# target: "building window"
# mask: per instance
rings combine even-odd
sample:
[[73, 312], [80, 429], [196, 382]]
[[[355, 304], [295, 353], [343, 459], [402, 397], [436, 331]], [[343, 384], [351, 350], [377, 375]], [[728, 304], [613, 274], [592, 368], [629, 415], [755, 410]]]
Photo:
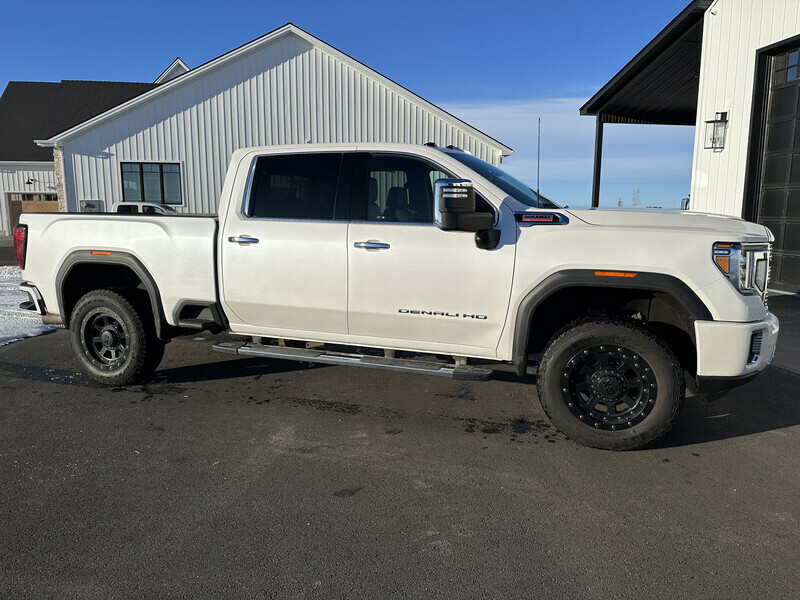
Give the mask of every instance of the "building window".
[[22, 202], [23, 201], [27, 202], [36, 201], [57, 201], [57, 196], [54, 194], [42, 194], [38, 193], [34, 194], [28, 193], [11, 193], [8, 198], [12, 201]]
[[175, 163], [121, 163], [123, 198], [124, 202], [150, 202], [166, 204], [181, 204], [180, 165]]
[[788, 83], [800, 79], [800, 73], [798, 73], [798, 65], [800, 57], [800, 50], [798, 49], [774, 56], [774, 66], [775, 84], [779, 84]]

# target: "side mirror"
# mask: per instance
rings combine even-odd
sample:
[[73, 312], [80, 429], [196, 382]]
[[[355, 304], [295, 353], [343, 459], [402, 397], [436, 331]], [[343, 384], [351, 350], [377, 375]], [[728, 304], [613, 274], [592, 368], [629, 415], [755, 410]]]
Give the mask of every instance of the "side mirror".
[[475, 243], [477, 248], [487, 250], [494, 250], [499, 244], [501, 236], [501, 231], [497, 229], [487, 229], [489, 228], [475, 232]]
[[462, 179], [440, 179], [435, 182], [435, 223], [440, 229], [448, 231], [457, 231], [476, 232], [492, 228], [494, 221], [494, 216], [490, 213], [476, 212], [475, 192], [471, 181]]

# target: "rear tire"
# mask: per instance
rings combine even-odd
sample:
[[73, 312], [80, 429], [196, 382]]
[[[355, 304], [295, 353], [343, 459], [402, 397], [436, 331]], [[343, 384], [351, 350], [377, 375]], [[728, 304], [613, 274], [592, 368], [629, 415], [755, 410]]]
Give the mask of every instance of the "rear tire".
[[683, 370], [671, 349], [648, 330], [632, 322], [612, 317], [588, 317], [572, 322], [553, 337], [546, 347], [539, 365], [537, 386], [541, 405], [554, 425], [567, 436], [583, 445], [610, 450], [632, 450], [651, 443], [670, 429], [681, 409], [685, 394]]
[[80, 299], [73, 310], [70, 321], [70, 336], [74, 353], [82, 368], [94, 379], [103, 385], [120, 386], [136, 382], [157, 367], [163, 356], [164, 344], [155, 334], [153, 324], [143, 319], [141, 312], [126, 298], [117, 292], [105, 289], [88, 292]]

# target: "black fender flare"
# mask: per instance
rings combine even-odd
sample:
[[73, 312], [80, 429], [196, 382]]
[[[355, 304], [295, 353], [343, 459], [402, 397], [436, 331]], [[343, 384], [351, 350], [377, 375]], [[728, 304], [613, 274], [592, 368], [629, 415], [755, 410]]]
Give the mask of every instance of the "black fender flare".
[[516, 312], [512, 355], [516, 374], [521, 377], [525, 376], [527, 369], [529, 336], [532, 316], [538, 306], [555, 292], [570, 287], [591, 287], [636, 289], [667, 293], [678, 299], [694, 320], [714, 320], [708, 308], [692, 290], [681, 280], [671, 275], [636, 271], [636, 277], [597, 276], [593, 269], [572, 269], [553, 273], [531, 290], [522, 300]]
[[125, 252], [115, 251], [110, 254], [95, 254], [90, 250], [76, 250], [69, 254], [62, 263], [58, 270], [56, 278], [56, 293], [62, 322], [66, 328], [69, 328], [64, 301], [64, 283], [72, 270], [78, 265], [87, 264], [114, 265], [127, 267], [137, 275], [147, 290], [154, 319], [155, 330], [158, 338], [162, 339], [168, 328], [164, 313], [159, 290], [155, 281], [141, 261], [129, 253]]

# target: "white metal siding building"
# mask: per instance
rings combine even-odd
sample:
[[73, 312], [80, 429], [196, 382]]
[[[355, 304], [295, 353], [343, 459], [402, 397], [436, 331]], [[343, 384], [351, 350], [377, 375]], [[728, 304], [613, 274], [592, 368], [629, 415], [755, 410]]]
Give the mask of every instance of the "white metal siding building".
[[599, 202], [603, 123], [683, 124], [695, 126], [695, 134], [690, 209], [743, 217], [767, 225], [776, 237], [773, 247], [772, 282], [779, 289], [800, 291], [800, 63], [800, 2], [796, 0], [694, 0], [582, 108], [580, 113], [597, 116], [597, 127], [593, 205]]
[[89, 202], [106, 211], [112, 203], [123, 201], [123, 186], [146, 193], [150, 184], [156, 197], [160, 181], [162, 201], [176, 204], [176, 170], [180, 181], [179, 205], [185, 212], [215, 212], [230, 156], [238, 148], [259, 145], [353, 142], [394, 142], [420, 144], [456, 145], [495, 165], [512, 153], [511, 149], [290, 23], [203, 65], [182, 74], [137, 97], [39, 144], [61, 150], [68, 211], [80, 210]]

